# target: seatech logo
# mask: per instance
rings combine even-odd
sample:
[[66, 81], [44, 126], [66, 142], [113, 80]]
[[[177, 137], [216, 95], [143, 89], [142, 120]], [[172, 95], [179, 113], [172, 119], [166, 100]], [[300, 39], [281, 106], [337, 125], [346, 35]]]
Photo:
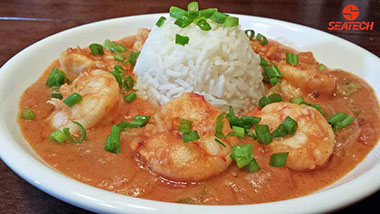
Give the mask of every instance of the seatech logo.
[[348, 4], [350, 5], [345, 6], [343, 10], [343, 17], [348, 21], [340, 22], [335, 22], [333, 21], [329, 22], [329, 25], [328, 30], [333, 30], [338, 31], [343, 30], [347, 30], [360, 31], [358, 30], [364, 31], [368, 31], [373, 30], [374, 26], [374, 22], [364, 21], [359, 21], [353, 22], [359, 17], [360, 11], [359, 13], [359, 9], [356, 5], [352, 4]]

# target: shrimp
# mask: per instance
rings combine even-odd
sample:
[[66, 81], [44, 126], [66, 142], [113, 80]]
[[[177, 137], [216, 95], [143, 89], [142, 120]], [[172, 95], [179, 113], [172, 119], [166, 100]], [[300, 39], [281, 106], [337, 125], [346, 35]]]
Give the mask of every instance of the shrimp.
[[[60, 64], [62, 68], [69, 77], [69, 79], [73, 79], [81, 73], [83, 69], [100, 69], [109, 71], [114, 69], [114, 65], [117, 64], [122, 65], [118, 61], [114, 60], [113, 54], [108, 50], [104, 50], [104, 55], [99, 55], [95, 56], [91, 55], [89, 48], [82, 49], [78, 47], [79, 48], [70, 48], [65, 51], [61, 53], [59, 60], [60, 60]], [[128, 66], [123, 66], [124, 68], [129, 69]]]
[[[201, 181], [221, 173], [229, 166], [231, 162], [230, 153], [233, 145], [237, 144], [237, 139], [232, 137], [221, 138], [223, 145], [215, 141], [215, 131], [216, 119], [222, 112], [207, 102], [203, 96], [192, 93], [183, 93], [182, 95], [164, 105], [153, 117], [153, 121], [145, 127], [144, 134], [130, 144], [131, 148], [145, 163], [152, 171], [157, 173], [166, 178], [177, 181]], [[200, 138], [192, 142], [184, 143], [181, 134], [178, 130], [181, 118], [192, 121], [192, 130], [197, 130]], [[223, 133], [232, 131], [228, 125], [228, 121], [224, 119]]]
[[282, 102], [270, 104], [264, 107], [261, 111], [254, 113], [254, 116], [261, 117], [261, 124], [265, 124], [269, 126], [271, 132], [277, 128], [288, 115], [298, 123], [298, 128], [294, 135], [290, 137], [275, 139], [268, 146], [271, 153], [285, 152], [289, 152], [286, 164], [288, 168], [296, 170], [309, 170], [314, 169], [318, 166], [323, 166], [327, 161], [333, 152], [335, 140], [335, 136], [331, 127], [327, 122], [323, 115], [314, 108], [307, 106]]
[[113, 75], [108, 72], [99, 69], [93, 70], [85, 69], [72, 83], [71, 85], [66, 84], [61, 86], [60, 91], [64, 98], [66, 98], [75, 92], [82, 96], [82, 100], [78, 103], [70, 107], [64, 104], [62, 100], [52, 98], [48, 103], [52, 104], [56, 107], [54, 111], [49, 117], [52, 126], [57, 129], [70, 128], [73, 132], [77, 131], [77, 127], [70, 121], [76, 121], [83, 125], [83, 127], [87, 129], [92, 127], [97, 124], [110, 109], [115, 105], [119, 98], [119, 86]]
[[142, 29], [139, 29], [136, 36], [136, 40], [133, 46], [133, 51], [141, 51], [144, 44], [150, 32], [150, 30], [145, 28], [140, 28]]
[[336, 86], [336, 81], [325, 72], [317, 69], [316, 66], [312, 66], [302, 63], [301, 63], [296, 67], [290, 65], [284, 61], [280, 61], [278, 65], [279, 70], [280, 70], [284, 77], [283, 78], [289, 83], [309, 93], [316, 92], [324, 94], [331, 95], [334, 90]]

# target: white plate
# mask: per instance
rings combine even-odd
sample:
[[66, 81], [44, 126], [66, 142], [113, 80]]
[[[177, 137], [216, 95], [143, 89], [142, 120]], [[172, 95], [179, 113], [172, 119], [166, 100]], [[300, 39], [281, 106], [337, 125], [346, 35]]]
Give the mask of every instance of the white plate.
[[[79, 182], [65, 176], [43, 162], [35, 153], [21, 134], [16, 121], [19, 98], [23, 91], [39, 78], [41, 74], [53, 60], [57, 58], [62, 51], [69, 47], [74, 47], [78, 45], [84, 47], [94, 42], [102, 43], [106, 39], [116, 40], [129, 35], [135, 34], [139, 28], [151, 28], [160, 16], [168, 14], [154, 14], [113, 19], [80, 26], [51, 36], [32, 45], [16, 55], [0, 69], [0, 155], [3, 161], [15, 172], [30, 183], [40, 189], [57, 198], [77, 206], [97, 212], [161, 213], [260, 213], [264, 212], [268, 213], [323, 212], [334, 210], [350, 204], [380, 189], [380, 143], [374, 149], [362, 163], [342, 179], [321, 191], [307, 196], [289, 200], [253, 205], [211, 206], [187, 205], [154, 201], [130, 197], [99, 189]], [[380, 61], [378, 57], [350, 42], [320, 31], [303, 26], [275, 20], [250, 16], [235, 15], [240, 18], [242, 29], [252, 29], [265, 35], [269, 38], [276, 40], [302, 51], [312, 51], [317, 60], [332, 68], [340, 68], [353, 73], [363, 78], [373, 87], [378, 95], [380, 94], [380, 74], [378, 70], [380, 66]]]

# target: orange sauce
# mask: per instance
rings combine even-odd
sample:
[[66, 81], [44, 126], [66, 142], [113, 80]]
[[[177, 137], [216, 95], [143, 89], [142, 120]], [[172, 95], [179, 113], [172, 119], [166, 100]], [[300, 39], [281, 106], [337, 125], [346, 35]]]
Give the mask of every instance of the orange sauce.
[[[315, 99], [315, 103], [319, 103], [322, 107], [327, 109], [327, 114], [330, 110], [348, 112], [353, 106], [361, 111], [355, 122], [344, 130], [337, 133], [335, 149], [333, 154], [325, 166], [311, 171], [294, 171], [285, 167], [277, 168], [269, 166], [269, 157], [262, 145], [254, 142], [254, 155], [262, 169], [258, 172], [248, 173], [238, 168], [234, 162], [221, 174], [206, 181], [198, 183], [178, 183], [163, 179], [145, 167], [130, 150], [129, 144], [133, 139], [134, 135], [121, 135], [121, 154], [110, 153], [104, 150], [106, 138], [110, 132], [111, 126], [125, 120], [130, 120], [136, 115], [152, 115], [156, 111], [156, 107], [144, 100], [138, 98], [131, 103], [127, 103], [120, 99], [119, 103], [109, 112], [105, 118], [94, 127], [87, 130], [87, 138], [82, 144], [73, 144], [68, 142], [61, 144], [46, 140], [53, 130], [46, 118], [52, 113], [54, 107], [46, 103], [50, 98], [50, 90], [45, 84], [48, 75], [52, 67], [60, 67], [58, 59], [51, 64], [37, 81], [24, 92], [19, 105], [20, 112], [27, 107], [32, 108], [38, 117], [34, 120], [18, 120], [22, 133], [31, 146], [44, 161], [64, 174], [72, 178], [87, 184], [103, 189], [130, 196], [162, 201], [223, 205], [230, 204], [248, 204], [268, 202], [282, 200], [306, 195], [323, 188], [339, 179], [355, 167], [376, 145], [380, 131], [380, 116], [378, 102], [371, 87], [364, 81], [353, 75], [343, 71], [330, 71], [329, 74], [341, 81], [355, 81], [361, 85], [361, 89], [353, 94], [349, 99], [337, 96], [320, 96]], [[244, 139], [249, 143], [254, 140]], [[349, 138], [354, 134], [354, 139]]]

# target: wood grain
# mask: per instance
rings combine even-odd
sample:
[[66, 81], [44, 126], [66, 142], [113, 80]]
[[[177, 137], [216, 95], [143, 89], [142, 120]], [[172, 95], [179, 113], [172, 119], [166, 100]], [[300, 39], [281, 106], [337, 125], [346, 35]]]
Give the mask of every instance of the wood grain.
[[[48, 36], [67, 29], [87, 23], [107, 19], [132, 15], [166, 12], [171, 5], [185, 7], [189, 1], [174, 1], [162, 0], [158, 1], [146, 0], [133, 1], [129, 0], [68, 0], [64, 1], [42, 0], [1, 0], [0, 5], [0, 62], [1, 66], [13, 56], [30, 45]], [[365, 21], [378, 21], [380, 17], [380, 1], [326, 0], [236, 0], [199, 0], [201, 7], [218, 7], [220, 11], [272, 18], [304, 25], [333, 34], [356, 44], [380, 57], [380, 35], [379, 28], [376, 24], [373, 31], [346, 31], [332, 32], [327, 29], [329, 21], [344, 21], [342, 11], [345, 5], [353, 3], [360, 8], [360, 15], [358, 20]], [[26, 182], [0, 161], [0, 213], [89, 213], [89, 212], [61, 201], [43, 192]], [[337, 212], [340, 213], [349, 213], [368, 212], [377, 205], [380, 198], [380, 192], [377, 193], [362, 201]]]

